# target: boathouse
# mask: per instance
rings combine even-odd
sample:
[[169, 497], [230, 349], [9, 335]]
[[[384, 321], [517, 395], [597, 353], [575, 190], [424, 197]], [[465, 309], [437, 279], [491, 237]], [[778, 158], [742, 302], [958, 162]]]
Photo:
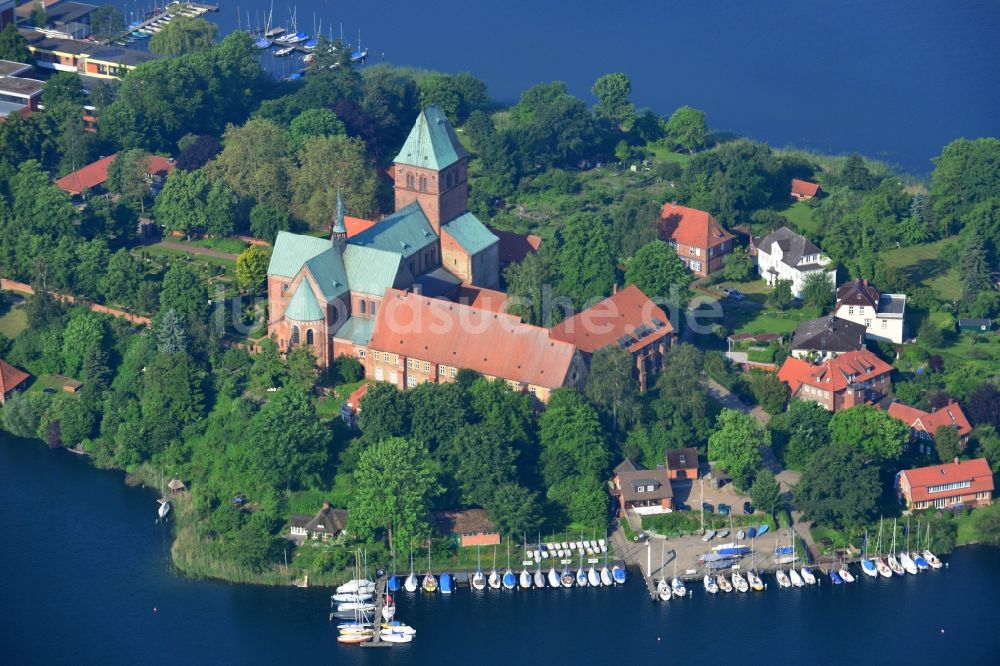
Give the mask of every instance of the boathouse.
[[501, 537], [494, 524], [484, 509], [475, 508], [465, 510], [441, 512], [433, 514], [432, 518], [439, 531], [445, 535], [450, 535], [459, 547], [495, 545], [501, 543]]

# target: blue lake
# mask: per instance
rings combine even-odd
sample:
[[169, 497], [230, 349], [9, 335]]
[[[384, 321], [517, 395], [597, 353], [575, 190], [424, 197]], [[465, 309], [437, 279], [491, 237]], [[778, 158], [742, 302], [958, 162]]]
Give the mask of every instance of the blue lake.
[[[623, 71], [631, 77], [634, 102], [666, 115], [684, 103], [706, 110], [711, 127], [745, 134], [780, 146], [794, 146], [835, 153], [857, 151], [895, 163], [912, 173], [927, 174], [942, 146], [958, 137], [1000, 136], [1000, 54], [995, 43], [1000, 31], [1000, 5], [994, 0], [844, 0], [735, 2], [719, 0], [639, 0], [622, 4], [585, 0], [570, 3], [541, 0], [407, 2], [306, 0], [295, 4], [299, 31], [339, 35], [342, 27], [345, 40], [370, 48], [372, 64], [383, 61], [450, 72], [469, 71], [488, 82], [492, 96], [513, 103], [523, 89], [540, 82], [564, 80], [573, 93], [590, 100], [591, 83], [604, 72]], [[262, 24], [271, 5], [267, 0], [248, 0], [238, 4], [224, 3], [219, 13], [210, 15], [227, 32], [241, 23]], [[275, 2], [272, 25], [290, 26], [291, 3]], [[292, 58], [274, 62], [278, 71], [287, 74], [302, 65]]]
[[73, 454], [2, 436], [0, 440], [0, 568], [5, 574], [0, 590], [0, 653], [7, 664], [264, 664], [268, 663], [425, 664], [471, 662], [479, 664], [544, 664], [697, 663], [735, 659], [742, 665], [773, 664], [776, 660], [816, 664], [893, 663], [924, 664], [995, 663], [1000, 640], [992, 625], [1000, 610], [1000, 550], [968, 547], [947, 558], [949, 568], [904, 579], [862, 581], [850, 586], [779, 591], [773, 583], [764, 593], [710, 597], [697, 588], [693, 599], [653, 605], [637, 578], [617, 589], [581, 589], [479, 594], [463, 588], [450, 597], [401, 596], [399, 615], [419, 631], [413, 644], [383, 651], [338, 645], [327, 617], [329, 590], [261, 587], [186, 580], [170, 571], [168, 529], [153, 522], [157, 505], [150, 491], [124, 486], [121, 474], [97, 470]]

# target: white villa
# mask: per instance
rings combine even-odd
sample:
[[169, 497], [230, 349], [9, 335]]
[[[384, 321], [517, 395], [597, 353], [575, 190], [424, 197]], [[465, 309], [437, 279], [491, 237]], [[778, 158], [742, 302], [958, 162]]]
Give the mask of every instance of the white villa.
[[806, 238], [795, 233], [786, 227], [782, 227], [765, 236], [752, 239], [752, 246], [756, 253], [759, 273], [770, 286], [780, 279], [792, 281], [791, 292], [797, 298], [801, 298], [804, 285], [808, 276], [817, 273], [828, 275], [831, 293], [835, 288], [836, 280], [836, 268], [829, 257], [825, 256], [819, 248]]
[[893, 342], [899, 344], [904, 340], [904, 322], [906, 299], [905, 294], [881, 294], [876, 287], [866, 280], [856, 279], [841, 286], [837, 291], [837, 302], [834, 313], [837, 317], [863, 325], [866, 330], [866, 337], [870, 339]]

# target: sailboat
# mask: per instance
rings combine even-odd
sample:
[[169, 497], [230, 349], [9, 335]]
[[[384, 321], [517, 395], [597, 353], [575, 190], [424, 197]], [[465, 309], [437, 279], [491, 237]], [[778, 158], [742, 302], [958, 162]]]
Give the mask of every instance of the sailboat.
[[501, 578], [496, 569], [496, 546], [494, 546], [493, 566], [488, 578], [488, 584], [491, 589], [501, 589]]
[[806, 585], [813, 585], [817, 583], [817, 580], [811, 569], [804, 565], [801, 568], [801, 577], [803, 581]]
[[472, 576], [471, 586], [477, 590], [481, 590], [485, 589], [486, 585], [485, 577], [481, 570], [480, 546], [477, 546], [477, 572]]
[[710, 574], [705, 574], [703, 581], [703, 585], [706, 591], [711, 594], [716, 594], [719, 588], [715, 581]]
[[722, 591], [726, 593], [731, 592], [733, 588], [730, 582], [724, 574], [718, 574], [716, 577], [716, 581], [718, 588]]
[[779, 587], [786, 588], [791, 587], [791, 582], [789, 576], [782, 569], [777, 569], [775, 574]]
[[[764, 591], [764, 585], [760, 577], [755, 570], [755, 540], [752, 540], [751, 545], [751, 551], [752, 561], [751, 568], [747, 573], [747, 582], [750, 587], [751, 588], [756, 591]], [[734, 580], [734, 585], [736, 584]]]
[[892, 571], [881, 556], [882, 530], [883, 522], [880, 517], [880, 524], [879, 535], [876, 547], [876, 555], [874, 562], [879, 575], [888, 578], [892, 576]]
[[384, 596], [384, 602], [381, 611], [382, 618], [386, 621], [391, 621], [395, 614], [396, 607], [393, 598], [391, 594], [386, 593]]
[[[940, 569], [942, 565], [941, 561], [934, 553], [929, 550], [930, 540], [930, 525], [928, 522], [926, 536], [924, 543], [924, 549], [922, 554], [917, 554], [914, 558], [915, 563], [922, 569], [926, 569], [929, 567], [936, 569]], [[921, 566], [921, 560], [924, 560], [924, 566]], [[919, 522], [918, 524], [918, 536], [919, 534]]]
[[412, 593], [417, 591], [418, 586], [418, 581], [414, 571], [412, 549], [410, 555], [411, 567], [411, 571], [404, 583], [404, 589], [408, 592]]
[[612, 566], [611, 572], [614, 583], [620, 585], [625, 583], [627, 578], [627, 574], [625, 569], [623, 565], [619, 564], [616, 564]]
[[599, 544], [604, 555], [605, 561], [604, 565], [600, 572], [601, 583], [605, 586], [612, 586], [614, 582], [607, 564], [607, 549], [602, 539]]
[[831, 580], [834, 585], [838, 585], [843, 584], [843, 580], [837, 571], [831, 568], [829, 571], [829, 576]]
[[749, 587], [747, 582], [741, 575], [738, 571], [734, 571], [731, 575], [731, 579], [733, 587], [739, 592], [744, 593], [748, 591]]
[[572, 587], [575, 581], [575, 577], [571, 570], [567, 567], [562, 571], [561, 576], [561, 583], [563, 587], [568, 588]]
[[438, 582], [431, 570], [431, 566], [430, 545], [428, 545], [428, 570], [423, 579], [422, 587], [425, 592], [432, 593], [438, 591]]
[[452, 577], [449, 573], [445, 572], [440, 575], [440, 589], [443, 594], [451, 594], [454, 589], [454, 582]]
[[400, 588], [400, 581], [396, 571], [396, 560], [393, 546], [392, 553], [392, 559], [393, 563], [392, 570], [392, 574], [387, 577], [387, 585], [386, 589], [390, 592], [397, 592]]
[[534, 574], [534, 585], [536, 588], [543, 589], [546, 587], [546, 578], [542, 571], [540, 563], [538, 563], [537, 568]]
[[671, 586], [674, 596], [679, 597], [685, 597], [687, 594], [687, 590], [682, 580], [676, 575], [677, 555], [675, 551], [674, 564], [674, 575], [671, 582]]
[[519, 584], [522, 589], [530, 589], [532, 586], [532, 576], [525, 567], [520, 574], [519, 579]]
[[844, 583], [851, 583], [855, 582], [855, 578], [850, 572], [847, 563], [843, 563], [838, 573], [840, 577]]
[[906, 574], [904, 569], [897, 559], [895, 552], [896, 536], [896, 518], [893, 522], [892, 544], [887, 559], [887, 563], [892, 573], [901, 576]]
[[[661, 577], [657, 584], [657, 594], [661, 601], [669, 601], [673, 595], [669, 584], [663, 576], [663, 569], [665, 562], [665, 539], [661, 543], [661, 548], [660, 569]], [[651, 571], [649, 575], [653, 575]]]
[[576, 582], [579, 587], [586, 587], [588, 584], [588, 576], [586, 571], [583, 566], [582, 560], [583, 554], [583, 549], [579, 550], [580, 556], [580, 565], [576, 575]]
[[588, 583], [591, 587], [599, 587], [603, 584], [597, 571], [593, 565], [591, 565], [587, 573]]
[[919, 573], [918, 567], [914, 560], [911, 556], [909, 547], [910, 533], [910, 521], [908, 517], [905, 531], [906, 539], [906, 546], [904, 551], [900, 555], [900, 562], [906, 572], [915, 575]]
[[878, 577], [878, 570], [874, 562], [868, 558], [868, 554], [867, 550], [868, 540], [867, 530], [865, 532], [864, 549], [861, 560], [862, 572], [872, 578]]
[[508, 552], [507, 553], [508, 565], [506, 570], [501, 579], [502, 586], [506, 589], [513, 590], [516, 586], [517, 581], [510, 567], [510, 546], [508, 541], [507, 548]]
[[802, 577], [798, 571], [793, 567], [787, 572], [793, 587], [803, 587], [805, 583]]
[[550, 569], [548, 576], [548, 583], [550, 587], [555, 588], [560, 588], [560, 579], [559, 575], [556, 571], [554, 564]]

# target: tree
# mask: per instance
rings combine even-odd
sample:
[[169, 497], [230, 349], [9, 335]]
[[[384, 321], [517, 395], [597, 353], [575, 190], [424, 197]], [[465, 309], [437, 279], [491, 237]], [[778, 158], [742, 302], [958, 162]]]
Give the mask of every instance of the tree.
[[184, 428], [199, 419], [204, 414], [204, 396], [201, 385], [203, 376], [191, 357], [185, 352], [171, 354], [158, 353], [146, 368], [142, 378], [141, 408], [143, 429], [148, 440], [148, 447], [151, 453], [160, 451], [179, 438]]
[[10, 22], [0, 32], [0, 59], [18, 62], [29, 63], [33, 63], [34, 59], [27, 45], [27, 41], [18, 31], [15, 22]]
[[58, 418], [61, 440], [64, 446], [74, 447], [92, 435], [97, 424], [96, 413], [82, 400], [69, 399], [63, 402], [59, 411]]
[[824, 524], [842, 527], [862, 525], [873, 518], [876, 513], [881, 492], [878, 468], [867, 463], [859, 451], [849, 446], [833, 445], [818, 450], [803, 471], [801, 479], [794, 492], [794, 504], [807, 518]]
[[174, 309], [180, 314], [198, 321], [203, 320], [208, 311], [208, 296], [207, 289], [193, 269], [180, 262], [174, 262], [164, 275], [159, 299], [161, 307], [165, 310]]
[[171, 172], [155, 202], [153, 210], [154, 218], [169, 231], [180, 231], [186, 235], [206, 229], [208, 219], [206, 205], [206, 201], [211, 184], [202, 170], [187, 171], [176, 169]]
[[931, 349], [942, 346], [944, 342], [944, 335], [940, 325], [930, 317], [927, 317], [919, 328], [917, 337], [919, 342], [926, 348]]
[[811, 401], [793, 400], [790, 405], [788, 411], [777, 415], [769, 421], [768, 426], [771, 430], [776, 452], [785, 467], [798, 470], [804, 469], [814, 453], [830, 443], [829, 421], [832, 415], [817, 403]]
[[605, 118], [617, 127], [624, 129], [630, 127], [634, 121], [636, 116], [634, 105], [628, 100], [631, 93], [631, 85], [628, 75], [621, 73], [611, 73], [599, 77], [590, 90], [598, 98], [598, 103], [594, 108], [595, 114], [599, 117]]
[[779, 484], [772, 473], [768, 470], [763, 470], [757, 474], [750, 490], [750, 496], [755, 506], [770, 515], [775, 515], [782, 507], [783, 503], [783, 499]]
[[361, 362], [356, 358], [345, 354], [341, 354], [334, 360], [334, 373], [335, 381], [340, 384], [349, 384], [357, 382], [364, 378], [365, 370]]
[[541, 449], [540, 460], [542, 475], [547, 485], [553, 486], [571, 476], [581, 476], [586, 478], [603, 479], [611, 458], [597, 413], [581, 394], [572, 389], [562, 388], [552, 392], [545, 411], [538, 418], [538, 436]]
[[206, 222], [206, 231], [213, 236], [223, 238], [232, 235], [236, 228], [236, 210], [238, 202], [236, 196], [226, 183], [220, 181], [212, 184], [207, 193], [205, 202]]
[[730, 254], [726, 255], [723, 261], [724, 266], [723, 271], [723, 275], [724, 279], [732, 281], [741, 282], [748, 281], [753, 278], [754, 272], [753, 258], [741, 248], [737, 247]]
[[233, 191], [252, 198], [256, 203], [269, 205], [281, 208], [287, 207], [290, 198], [289, 185], [294, 168], [286, 135], [282, 129], [269, 121], [256, 118], [239, 127], [231, 125], [227, 127], [223, 139], [225, 148], [206, 168], [211, 179], [223, 179]]
[[527, 323], [538, 326], [551, 326], [559, 320], [553, 320], [552, 286], [558, 280], [558, 272], [550, 252], [543, 249], [541, 252], [527, 255], [521, 262], [512, 264], [505, 269], [504, 275], [507, 285], [508, 300], [507, 311], [518, 316]]
[[774, 284], [772, 290], [768, 295], [767, 301], [770, 306], [783, 310], [790, 306], [794, 299], [791, 289], [792, 281], [783, 279], [777, 279]]
[[691, 297], [689, 285], [692, 279], [675, 250], [664, 241], [656, 240], [639, 249], [627, 265], [625, 276], [626, 283], [635, 285], [648, 297], [654, 299], [665, 299], [680, 310], [685, 309]]
[[202, 18], [177, 15], [164, 27], [149, 39], [149, 50], [154, 53], [165, 56], [178, 56], [207, 50], [213, 46], [218, 33], [218, 25]]
[[158, 319], [156, 323], [156, 334], [159, 352], [166, 354], [174, 354], [187, 350], [187, 341], [183, 318], [172, 308], [165, 311]]
[[305, 391], [287, 388], [281, 391], [251, 419], [244, 438], [237, 446], [236, 457], [240, 466], [259, 482], [275, 488], [293, 489], [316, 480], [327, 461], [330, 433], [317, 416], [310, 397]]
[[64, 371], [71, 376], [78, 376], [83, 367], [84, 360], [88, 351], [93, 347], [103, 347], [106, 331], [104, 320], [100, 315], [86, 311], [71, 318], [63, 332], [63, 357]]
[[222, 150], [222, 144], [216, 137], [208, 135], [199, 135], [187, 134], [178, 143], [179, 153], [176, 162], [177, 169], [190, 171], [202, 168]]
[[461, 95], [455, 87], [450, 76], [446, 74], [439, 74], [435, 73], [422, 78], [418, 83], [421, 106], [437, 105], [453, 125], [459, 125], [464, 119], [459, 119], [459, 113], [462, 103]]
[[968, 304], [973, 302], [980, 292], [992, 289], [992, 278], [983, 237], [979, 231], [975, 229], [966, 238], [961, 261], [960, 270], [962, 285], [962, 298], [964, 303]]
[[2, 414], [3, 425], [5, 429], [15, 436], [23, 438], [33, 438], [37, 436], [40, 420], [48, 401], [44, 395], [39, 393], [27, 393], [15, 392], [12, 396], [8, 397], [3, 407]]
[[635, 402], [636, 384], [634, 374], [634, 361], [630, 352], [616, 344], [597, 350], [592, 357], [585, 390], [587, 396], [611, 421], [612, 432], [619, 433], [619, 427], [627, 428], [631, 421], [631, 413]]
[[704, 112], [688, 106], [682, 106], [673, 113], [667, 122], [666, 127], [667, 136], [676, 145], [692, 153], [704, 146], [707, 132], [707, 125]]
[[825, 272], [815, 272], [808, 274], [803, 283], [802, 294], [802, 300], [804, 305], [817, 308], [822, 311], [833, 304], [834, 300], [834, 282], [831, 278], [830, 274]]
[[44, 29], [48, 27], [47, 13], [41, 0], [35, 0], [30, 13], [30, 21], [32, 26]]
[[974, 525], [983, 543], [995, 546], [1000, 546], [1000, 504], [993, 504], [993, 505], [976, 510], [974, 514]]
[[147, 175], [149, 171], [149, 153], [139, 149], [132, 149], [119, 153], [109, 166], [106, 186], [109, 191], [119, 194], [124, 202], [139, 208], [143, 213], [146, 200], [151, 195], [151, 186]]
[[345, 207], [354, 216], [369, 217], [376, 213], [377, 203], [378, 180], [372, 164], [367, 156], [364, 144], [360, 139], [342, 136], [310, 137], [300, 154], [300, 165], [292, 174], [291, 186], [293, 215], [307, 222], [314, 229], [328, 228], [336, 212], [338, 192], [342, 195]]
[[100, 41], [107, 41], [119, 36], [125, 32], [126, 24], [124, 16], [121, 11], [112, 6], [104, 5], [106, 6], [100, 6], [90, 14], [91, 36]]
[[308, 139], [316, 137], [324, 137], [337, 135], [342, 136], [346, 135], [346, 128], [341, 120], [330, 109], [320, 108], [312, 108], [304, 111], [294, 118], [289, 127], [289, 131], [293, 146], [298, 150], [302, 148]]
[[47, 81], [42, 93], [41, 101], [45, 108], [46, 114], [56, 113], [61, 119], [66, 116], [72, 116], [74, 120], [79, 120], [86, 100], [86, 94], [79, 76], [74, 72], [57, 72]]
[[735, 410], [723, 409], [716, 420], [716, 429], [708, 439], [708, 455], [710, 460], [717, 462], [730, 473], [736, 486], [742, 489], [750, 488], [754, 477], [763, 464], [763, 457], [760, 450], [762, 446], [770, 446], [770, 434], [759, 421], [752, 416]]
[[106, 271], [100, 282], [100, 291], [108, 302], [122, 304], [127, 307], [135, 304], [138, 287], [142, 280], [142, 267], [132, 254], [123, 248], [113, 254], [108, 263]]
[[288, 375], [286, 386], [305, 391], [311, 391], [314, 387], [317, 380], [316, 359], [307, 345], [298, 345], [289, 352], [286, 357], [286, 363]]
[[287, 209], [274, 206], [258, 204], [252, 208], [250, 215], [250, 229], [253, 236], [273, 244], [279, 231], [291, 229]]
[[832, 442], [836, 444], [845, 444], [860, 452], [869, 461], [873, 461], [879, 464], [897, 460], [903, 453], [909, 440], [909, 429], [904, 423], [890, 416], [885, 412], [869, 405], [860, 405], [835, 413], [829, 423]]
[[934, 443], [938, 458], [943, 463], [947, 463], [951, 462], [957, 458], [961, 450], [961, 445], [956, 427], [948, 425], [942, 425], [937, 428], [934, 433]]
[[788, 387], [772, 373], [768, 372], [751, 374], [750, 379], [750, 385], [752, 393], [760, 406], [769, 414], [774, 415], [778, 414], [784, 410], [788, 397]]
[[871, 174], [861, 155], [857, 153], [853, 153], [846, 160], [840, 172], [839, 179], [848, 188], [854, 190], [868, 190], [875, 186], [875, 180]]
[[446, 446], [446, 459], [460, 491], [462, 503], [485, 506], [491, 505], [498, 490], [505, 485], [515, 481], [517, 472], [516, 463], [518, 455], [502, 437], [496, 437], [490, 428], [481, 424], [471, 425], [460, 425], [452, 431], [454, 435]]
[[236, 275], [237, 283], [242, 291], [246, 293], [257, 293], [264, 286], [267, 276], [267, 270], [270, 259], [270, 250], [256, 245], [251, 245], [237, 257], [236, 266]]
[[275, 388], [281, 386], [286, 376], [286, 370], [280, 356], [277, 344], [272, 337], [268, 337], [260, 342], [260, 351], [253, 355], [253, 363], [251, 374], [256, 385], [266, 389]]
[[359, 539], [373, 538], [375, 529], [386, 529], [390, 548], [398, 549], [413, 545], [417, 538], [428, 533], [427, 516], [431, 501], [440, 491], [430, 458], [425, 448], [401, 437], [393, 437], [377, 442], [362, 453], [354, 473], [354, 488], [349, 507], [349, 528]]
[[994, 384], [989, 382], [984, 382], [969, 393], [965, 405], [969, 416], [974, 424], [989, 426], [1000, 429], [1000, 392]]
[[499, 532], [506, 538], [515, 538], [519, 535], [535, 533], [542, 524], [542, 519], [538, 494], [514, 482], [510, 482], [501, 485], [494, 492], [487, 505], [487, 509]]
[[402, 392], [392, 384], [377, 382], [371, 386], [364, 398], [364, 406], [359, 417], [359, 425], [362, 432], [370, 441], [378, 441], [394, 437], [401, 437], [407, 435], [410, 431], [410, 406]]
[[930, 185], [932, 209], [941, 227], [941, 235], [948, 235], [957, 231], [963, 216], [978, 204], [991, 198], [1000, 197], [1000, 139], [990, 137], [971, 140], [958, 139], [945, 146], [941, 155], [933, 160], [935, 165]]

